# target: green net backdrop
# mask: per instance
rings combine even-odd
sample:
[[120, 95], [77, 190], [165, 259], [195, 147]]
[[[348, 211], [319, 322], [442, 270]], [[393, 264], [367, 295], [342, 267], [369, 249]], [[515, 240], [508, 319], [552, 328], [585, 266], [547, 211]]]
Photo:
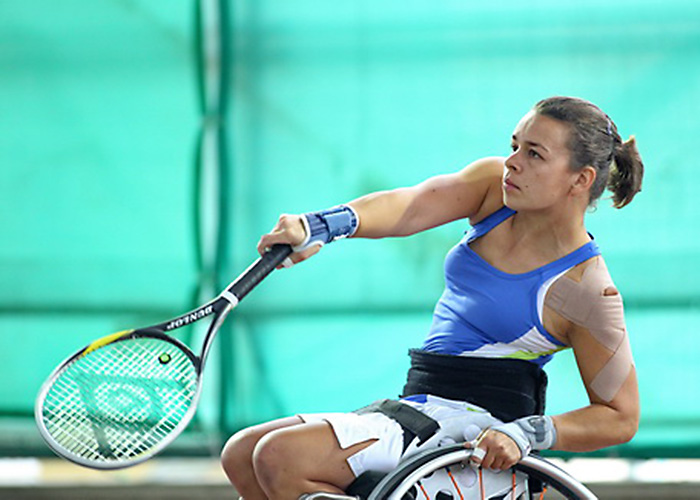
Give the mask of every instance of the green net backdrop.
[[[700, 371], [695, 333], [700, 327], [700, 278], [694, 152], [700, 108], [700, 3], [688, 0], [650, 1], [414, 2], [242, 0], [225, 4], [227, 113], [222, 117], [226, 152], [218, 190], [223, 193], [215, 265], [216, 285], [224, 285], [253, 260], [258, 237], [272, 226], [280, 213], [321, 209], [376, 190], [414, 184], [430, 176], [455, 171], [481, 156], [508, 154], [511, 129], [536, 100], [554, 94], [578, 95], [599, 104], [616, 122], [623, 137], [634, 133], [647, 167], [644, 190], [627, 209], [615, 212], [604, 199], [588, 221], [624, 299], [642, 393], [642, 428], [633, 442], [605, 453], [639, 456], [700, 456]], [[202, 271], [202, 199], [192, 190], [201, 172], [196, 166], [203, 65], [195, 63], [197, 1], [43, 2], [35, 0], [0, 4], [0, 238], [0, 422], [29, 421], [37, 388], [58, 361], [97, 336], [169, 317], [193, 306], [204, 277]], [[442, 291], [442, 258], [468, 226], [460, 221], [407, 239], [338, 242], [308, 263], [273, 275], [229, 318], [208, 367], [206, 393], [194, 429], [218, 439], [247, 424], [298, 412], [353, 409], [377, 398], [398, 395], [408, 366], [407, 349], [420, 343], [430, 323], [432, 307]], [[559, 413], [587, 403], [571, 353], [561, 353], [550, 365], [549, 413]]]

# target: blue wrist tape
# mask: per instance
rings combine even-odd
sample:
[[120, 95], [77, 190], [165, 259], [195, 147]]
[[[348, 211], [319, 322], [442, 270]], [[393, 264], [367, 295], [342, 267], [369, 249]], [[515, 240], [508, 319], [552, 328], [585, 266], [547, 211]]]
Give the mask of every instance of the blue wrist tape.
[[306, 240], [296, 248], [301, 248], [305, 249], [314, 244], [325, 244], [343, 238], [351, 236], [355, 233], [359, 224], [359, 219], [356, 212], [350, 207], [346, 205], [340, 205], [323, 211], [308, 213], [303, 215], [303, 222], [306, 230], [307, 236]]

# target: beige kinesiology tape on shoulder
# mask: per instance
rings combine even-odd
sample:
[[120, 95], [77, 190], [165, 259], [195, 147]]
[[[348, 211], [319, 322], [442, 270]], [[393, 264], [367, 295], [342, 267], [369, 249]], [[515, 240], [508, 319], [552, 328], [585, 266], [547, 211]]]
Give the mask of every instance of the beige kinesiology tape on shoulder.
[[[553, 310], [565, 318], [588, 330], [595, 339], [611, 352], [611, 356], [591, 382], [590, 387], [596, 395], [608, 403], [615, 397], [627, 378], [633, 365], [633, 360], [625, 325], [622, 298], [614, 287], [607, 268], [602, 258], [598, 257], [585, 268], [580, 283], [568, 277], [559, 278], [550, 288], [546, 303]], [[613, 293], [605, 295], [606, 289]]]

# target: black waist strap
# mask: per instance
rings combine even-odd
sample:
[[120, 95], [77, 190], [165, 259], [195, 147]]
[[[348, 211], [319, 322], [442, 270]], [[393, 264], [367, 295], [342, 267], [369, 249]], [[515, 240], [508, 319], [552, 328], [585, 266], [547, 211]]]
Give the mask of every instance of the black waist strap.
[[401, 426], [403, 430], [403, 450], [405, 451], [413, 440], [418, 436], [419, 444], [421, 444], [435, 434], [440, 427], [438, 422], [409, 405], [393, 400], [386, 399], [377, 401], [367, 406], [357, 410], [353, 413], [361, 414], [377, 412], [381, 413], [397, 421]]
[[410, 350], [411, 363], [406, 384], [403, 390], [403, 397], [416, 394], [430, 394], [449, 399], [465, 401], [486, 409], [495, 417], [507, 422], [526, 416], [544, 413], [547, 380], [546, 373], [534, 363], [516, 359], [499, 359], [458, 356], [431, 353], [420, 350]]

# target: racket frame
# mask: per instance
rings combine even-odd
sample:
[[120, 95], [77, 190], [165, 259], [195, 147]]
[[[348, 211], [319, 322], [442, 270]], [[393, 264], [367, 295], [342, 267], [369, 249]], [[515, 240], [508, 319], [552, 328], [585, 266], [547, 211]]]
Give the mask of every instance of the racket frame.
[[[287, 257], [293, 252], [289, 245], [274, 245], [272, 249], [252, 264], [215, 298], [189, 312], [159, 324], [147, 327], [117, 332], [98, 339], [70, 356], [57, 366], [42, 385], [36, 399], [34, 411], [36, 423], [41, 436], [54, 453], [78, 465], [100, 470], [114, 470], [133, 466], [152, 458], [173, 442], [189, 424], [197, 409], [202, 390], [202, 382], [204, 367], [214, 339], [227, 316], [245, 296]], [[172, 343], [190, 358], [194, 365], [197, 379], [195, 393], [185, 414], [165, 438], [144, 452], [127, 460], [103, 461], [91, 460], [71, 452], [56, 441], [47, 428], [43, 416], [45, 399], [57, 379], [75, 360], [105, 346], [136, 337], [147, 337], [156, 338]], [[193, 324], [216, 313], [202, 341], [201, 355], [197, 356], [186, 344], [168, 334], [174, 330]]]
[[[114, 333], [95, 342], [75, 353], [61, 363], [52, 373], [42, 386], [36, 400], [35, 409], [35, 418], [40, 434], [51, 450], [58, 455], [76, 464], [95, 469], [104, 470], [112, 470], [129, 467], [142, 462], [152, 457], [171, 444], [190, 422], [196, 411], [201, 391], [201, 365], [200, 360], [187, 345], [175, 338], [165, 334], [160, 331], [144, 328], [145, 329], [129, 330], [125, 331], [117, 338]], [[136, 337], [145, 338], [154, 338], [168, 342], [174, 345], [184, 353], [194, 365], [197, 378], [195, 392], [191, 402], [185, 414], [180, 421], [169, 433], [167, 437], [145, 452], [128, 460], [120, 461], [98, 461], [85, 458], [72, 452], [60, 444], [48, 430], [43, 416], [45, 399], [54, 383], [75, 360], [100, 348], [123, 341], [127, 341]], [[93, 346], [100, 342], [98, 347]]]

